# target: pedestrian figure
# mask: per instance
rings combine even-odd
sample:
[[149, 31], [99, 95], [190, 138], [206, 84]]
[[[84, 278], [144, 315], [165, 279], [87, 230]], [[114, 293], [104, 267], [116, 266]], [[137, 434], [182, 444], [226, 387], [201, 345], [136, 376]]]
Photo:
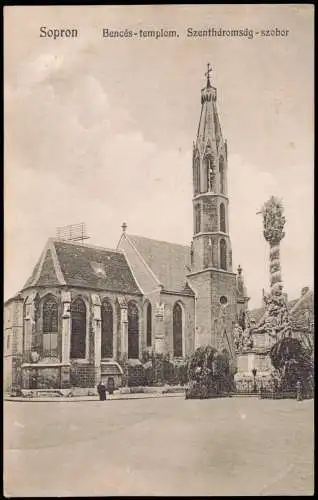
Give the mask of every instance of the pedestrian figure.
[[102, 381], [103, 380], [101, 380], [97, 387], [97, 390], [99, 395], [100, 401], [102, 401], [106, 400], [106, 387]]
[[302, 399], [302, 385], [300, 380], [297, 380], [296, 387], [297, 401], [301, 401]]

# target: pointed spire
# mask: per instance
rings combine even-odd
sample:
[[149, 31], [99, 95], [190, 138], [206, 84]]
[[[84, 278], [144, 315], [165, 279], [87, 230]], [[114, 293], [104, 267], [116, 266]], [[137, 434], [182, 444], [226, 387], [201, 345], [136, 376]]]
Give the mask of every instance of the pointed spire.
[[240, 296], [246, 298], [247, 298], [247, 291], [245, 286], [243, 274], [242, 275], [243, 270], [241, 266], [239, 265], [238, 264], [237, 273], [237, 288]]
[[207, 81], [206, 88], [211, 88], [210, 75], [211, 71], [212, 73], [212, 69], [209, 62], [208, 64], [207, 62], [207, 70], [205, 74], [206, 78], [207, 76]]
[[196, 145], [200, 151], [205, 152], [208, 144], [211, 150], [210, 153], [216, 157], [220, 146], [223, 142], [221, 128], [216, 105], [217, 93], [216, 88], [211, 85], [210, 73], [212, 72], [212, 68], [208, 62], [207, 67], [207, 71], [205, 72], [206, 80], [206, 86], [201, 91], [201, 106], [202, 104], [201, 115], [198, 130]]

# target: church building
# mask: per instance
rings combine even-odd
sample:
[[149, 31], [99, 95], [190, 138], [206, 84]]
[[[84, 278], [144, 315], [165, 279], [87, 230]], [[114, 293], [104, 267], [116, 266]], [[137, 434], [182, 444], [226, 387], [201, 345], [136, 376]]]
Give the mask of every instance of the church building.
[[237, 276], [232, 267], [232, 254], [228, 213], [229, 201], [227, 188], [228, 166], [228, 151], [226, 141], [223, 137], [217, 109], [217, 90], [211, 84], [208, 66], [206, 84], [201, 93], [201, 111], [197, 134], [193, 147], [193, 238], [189, 246], [155, 240], [130, 234], [125, 223], [116, 249], [109, 249], [59, 238], [50, 238], [29, 278], [19, 293], [5, 303], [5, 358], [4, 363], [5, 391], [20, 384], [25, 389], [35, 388], [41, 376], [51, 377], [53, 385], [63, 389], [74, 385], [85, 388], [94, 387], [103, 376], [121, 377], [123, 360], [140, 364], [144, 350], [167, 353], [177, 360], [192, 354], [198, 346], [209, 344], [219, 349], [226, 349], [231, 359], [235, 357], [232, 334], [234, 324], [239, 321], [247, 309], [248, 299], [240, 267]]

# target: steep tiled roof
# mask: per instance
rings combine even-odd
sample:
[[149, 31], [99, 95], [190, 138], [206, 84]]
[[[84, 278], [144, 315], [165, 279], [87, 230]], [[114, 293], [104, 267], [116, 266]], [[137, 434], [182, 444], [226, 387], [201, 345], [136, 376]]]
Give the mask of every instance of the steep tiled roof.
[[59, 282], [54, 265], [51, 249], [47, 249], [44, 260], [43, 260], [39, 275], [37, 281], [37, 285], [41, 286], [42, 285], [47, 285], [54, 286], [59, 284]]
[[50, 240], [40, 260], [27, 283], [25, 287], [33, 285], [49, 285], [64, 284], [76, 287], [85, 287], [95, 289], [126, 293], [141, 293], [131, 271], [127, 261], [123, 253], [119, 251], [106, 249], [89, 245], [77, 244], [59, 240]]
[[163, 286], [164, 290], [171, 291], [184, 292], [188, 294], [192, 292], [190, 288], [186, 286], [186, 276], [189, 272], [190, 260], [190, 247], [151, 239], [139, 236], [131, 235], [127, 236], [158, 280]]
[[35, 278], [38, 272], [41, 262], [41, 257], [40, 257], [35, 266], [31, 275], [25, 284], [24, 287], [25, 288], [31, 285]]

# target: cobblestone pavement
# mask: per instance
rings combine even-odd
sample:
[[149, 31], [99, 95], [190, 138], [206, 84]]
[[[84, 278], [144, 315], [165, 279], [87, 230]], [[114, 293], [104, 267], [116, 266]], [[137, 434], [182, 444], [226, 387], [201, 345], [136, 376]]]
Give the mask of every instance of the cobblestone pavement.
[[63, 403], [4, 402], [4, 475], [6, 496], [38, 496], [143, 495], [286, 495], [313, 494], [313, 451], [314, 447], [313, 422], [313, 401], [277, 400], [260, 400], [256, 398], [228, 398], [205, 400], [187, 400], [175, 397], [100, 402], [95, 400]]

